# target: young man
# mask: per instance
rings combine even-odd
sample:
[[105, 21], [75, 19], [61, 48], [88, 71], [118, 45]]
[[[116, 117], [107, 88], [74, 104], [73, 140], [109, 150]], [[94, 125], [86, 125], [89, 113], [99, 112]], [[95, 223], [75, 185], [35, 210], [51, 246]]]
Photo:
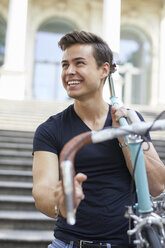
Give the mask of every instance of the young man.
[[[98, 144], [84, 146], [77, 154], [75, 160], [75, 165], [76, 175], [74, 179], [75, 183], [76, 224], [72, 226], [66, 223], [66, 214], [62, 184], [59, 178], [59, 166], [58, 161], [60, 152], [65, 144], [76, 135], [91, 130], [99, 130], [108, 126], [119, 126], [119, 118], [124, 116], [127, 117], [127, 111], [123, 107], [117, 110], [109, 105], [103, 100], [102, 95], [103, 86], [106, 78], [110, 72], [110, 67], [113, 58], [111, 50], [105, 42], [99, 37], [91, 33], [74, 31], [65, 35], [60, 41], [59, 45], [64, 52], [62, 60], [62, 79], [63, 85], [69, 97], [74, 98], [74, 104], [70, 106], [62, 112], [49, 118], [46, 122], [40, 125], [36, 131], [34, 139], [34, 149], [33, 178], [34, 182], [33, 191], [36, 206], [40, 211], [49, 216], [54, 218], [55, 214], [55, 205], [59, 210], [59, 214], [54, 233], [55, 238], [49, 248], [62, 247], [125, 247], [134, 247], [129, 243], [127, 234], [128, 226], [128, 220], [124, 217], [125, 207], [129, 202], [129, 198], [132, 167], [129, 149], [126, 145], [120, 147], [119, 143], [124, 143], [125, 138], [123, 137]], [[165, 176], [165, 169], [156, 152], [151, 142], [149, 150], [144, 152], [145, 160], [151, 195], [158, 195], [164, 190]], [[81, 240], [89, 241], [82, 246]], [[133, 204], [136, 197], [134, 191], [133, 198]]]

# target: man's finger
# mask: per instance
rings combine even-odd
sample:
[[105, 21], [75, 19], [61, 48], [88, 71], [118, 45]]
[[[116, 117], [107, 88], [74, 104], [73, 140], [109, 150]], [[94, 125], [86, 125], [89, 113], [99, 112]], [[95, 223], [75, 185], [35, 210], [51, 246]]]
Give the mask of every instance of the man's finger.
[[82, 184], [83, 182], [87, 180], [87, 176], [86, 175], [82, 173], [79, 173], [75, 176], [75, 180], [79, 182], [78, 183]]

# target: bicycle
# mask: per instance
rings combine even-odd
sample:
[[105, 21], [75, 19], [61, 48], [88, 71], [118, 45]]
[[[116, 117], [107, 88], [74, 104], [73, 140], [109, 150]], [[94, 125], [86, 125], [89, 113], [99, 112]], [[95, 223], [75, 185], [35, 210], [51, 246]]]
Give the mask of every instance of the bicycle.
[[[133, 123], [128, 125], [128, 124], [124, 118], [121, 118], [120, 121], [121, 127], [115, 128], [110, 127], [97, 131], [89, 131], [76, 136], [67, 143], [62, 150], [60, 157], [60, 162], [61, 172], [63, 180], [63, 185], [66, 203], [67, 215], [67, 222], [72, 225], [75, 224], [74, 199], [73, 181], [74, 171], [74, 159], [75, 155], [80, 148], [86, 144], [97, 143], [116, 138], [120, 136], [125, 136], [132, 155], [132, 159], [134, 170], [134, 175], [138, 201], [135, 207], [136, 209], [136, 213], [133, 212], [132, 206], [128, 206], [125, 217], [134, 220], [134, 228], [127, 232], [129, 236], [136, 235], [136, 239], [134, 240], [134, 244], [139, 248], [143, 247], [148, 248], [161, 248], [165, 247], [165, 235], [163, 223], [163, 218], [159, 214], [154, 212], [150, 197], [147, 177], [141, 144], [142, 141], [141, 136], [146, 134], [148, 130], [152, 131], [157, 130], [165, 130], [165, 120], [158, 120], [153, 123], [151, 122], [139, 122], [136, 117], [135, 113], [129, 110], [129, 120]], [[118, 105], [114, 92], [112, 92], [111, 102], [117, 109]], [[114, 91], [112, 84], [111, 90]]]

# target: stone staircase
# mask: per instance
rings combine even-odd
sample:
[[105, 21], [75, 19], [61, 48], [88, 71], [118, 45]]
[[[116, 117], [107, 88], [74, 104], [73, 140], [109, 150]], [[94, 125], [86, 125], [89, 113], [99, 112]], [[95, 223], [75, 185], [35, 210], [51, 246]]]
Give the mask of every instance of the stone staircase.
[[21, 101], [15, 100], [6, 100], [0, 99], [0, 129], [7, 130], [29, 131], [34, 132], [40, 123], [44, 122], [48, 117], [57, 113], [61, 111], [65, 108], [73, 102], [70, 100], [65, 102], [55, 101], [49, 101], [29, 100], [25, 100]]
[[53, 238], [53, 231], [55, 223], [53, 219], [49, 218], [43, 214], [36, 210], [32, 194], [32, 142], [33, 132], [8, 131], [0, 130], [0, 247], [3, 248], [46, 248]]
[[[32, 157], [31, 153], [32, 149], [32, 142], [33, 132], [13, 131], [0, 130], [0, 248], [46, 248], [53, 238], [53, 231], [55, 223], [53, 219], [49, 218], [36, 210], [31, 192], [32, 192]], [[163, 162], [165, 163], [165, 141], [155, 140], [153, 142]]]

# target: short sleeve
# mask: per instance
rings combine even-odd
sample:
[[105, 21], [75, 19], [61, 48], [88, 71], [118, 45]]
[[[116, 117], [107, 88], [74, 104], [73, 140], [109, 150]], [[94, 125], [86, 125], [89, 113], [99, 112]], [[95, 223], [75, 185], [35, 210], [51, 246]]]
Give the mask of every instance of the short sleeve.
[[58, 153], [57, 150], [57, 140], [54, 134], [49, 126], [44, 123], [37, 128], [37, 129], [34, 135], [33, 144], [33, 153], [32, 153], [33, 155], [35, 151], [47, 151], [52, 152], [56, 154]]

